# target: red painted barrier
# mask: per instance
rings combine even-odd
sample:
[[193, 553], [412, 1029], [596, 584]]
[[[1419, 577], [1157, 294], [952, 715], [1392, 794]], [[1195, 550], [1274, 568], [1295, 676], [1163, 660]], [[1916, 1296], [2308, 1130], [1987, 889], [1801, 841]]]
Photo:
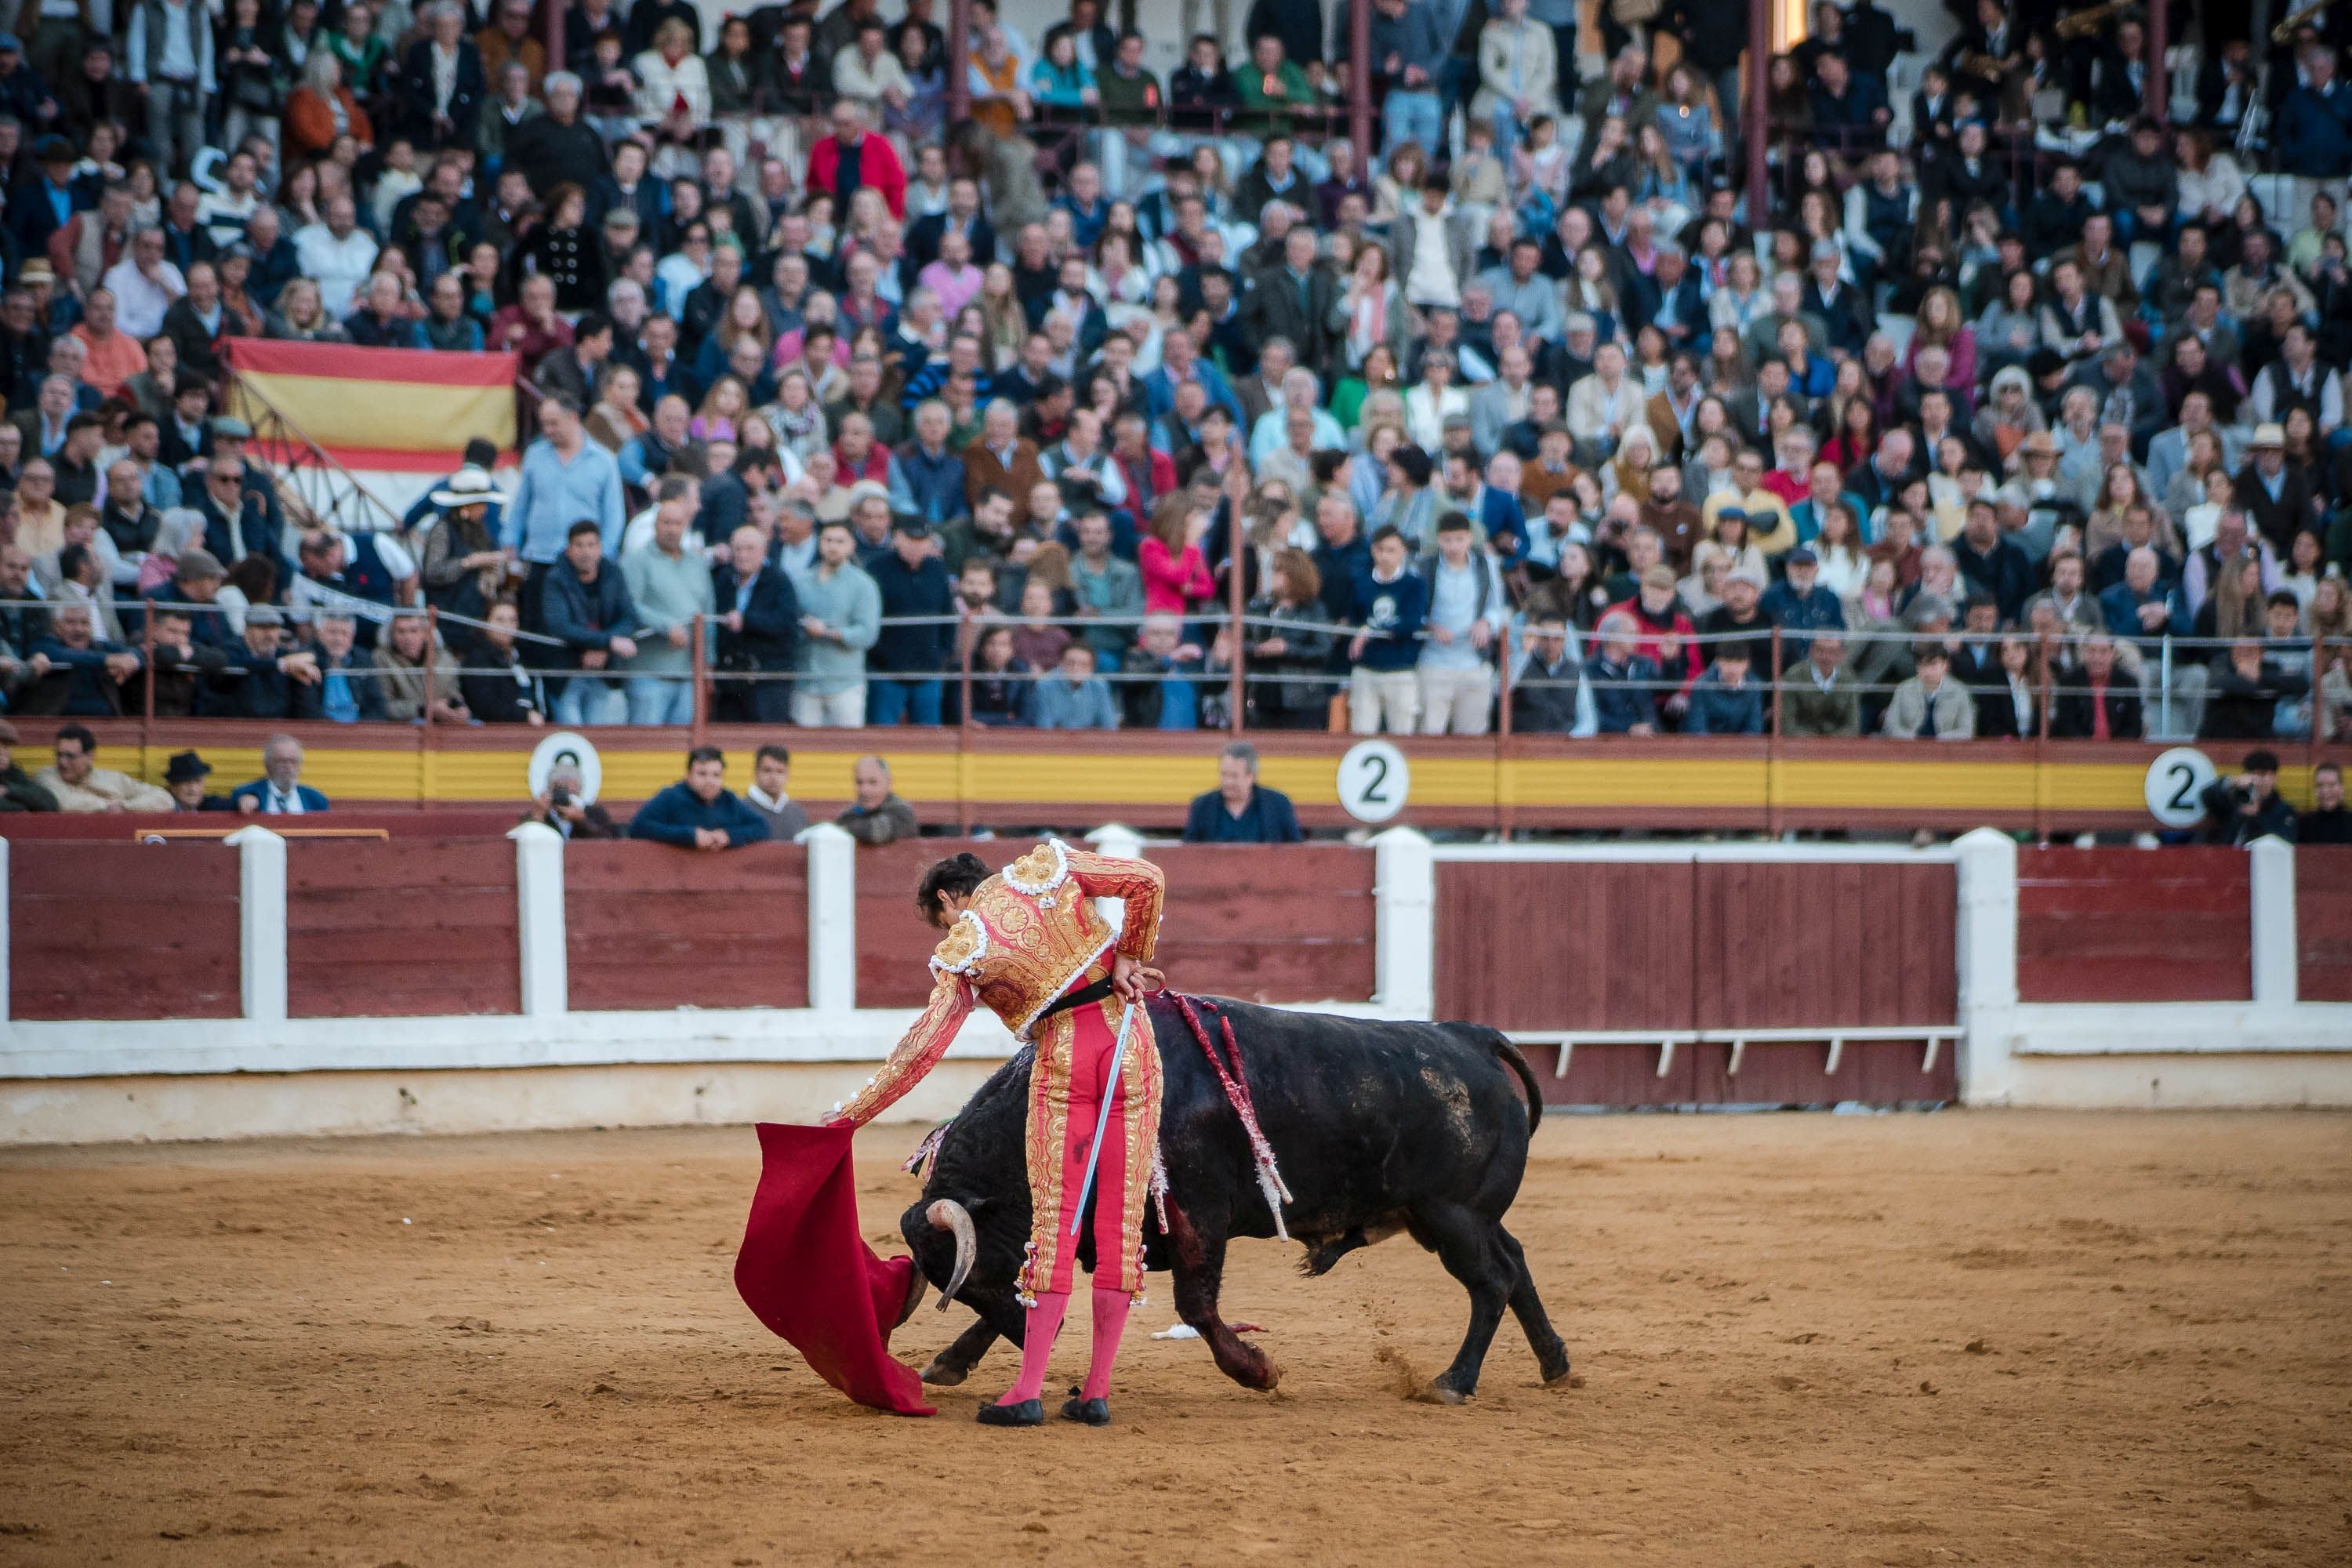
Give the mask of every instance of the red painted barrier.
[[189, 814], [98, 813], [10, 814], [5, 835], [10, 840], [131, 841], [145, 834], [226, 836], [256, 820], [276, 831], [306, 830], [341, 835], [399, 838], [500, 837], [520, 821], [520, 813], [509, 808], [433, 807], [335, 809], [322, 816], [303, 818], [252, 817], [220, 812]]
[[[1165, 872], [1170, 893], [1157, 952], [1171, 985], [1185, 991], [1273, 1003], [1370, 999], [1375, 981], [1374, 852], [1340, 844], [1258, 847], [1154, 845], [1146, 853]], [[977, 841], [925, 838], [857, 851], [858, 1002], [861, 1006], [919, 1006], [927, 999], [932, 982], [926, 964], [940, 935], [922, 922], [912, 894], [924, 868], [937, 859], [969, 848], [992, 867], [1009, 863], [1031, 846], [1024, 837]]]
[[2147, 850], [2132, 848], [2024, 848], [2019, 854], [2018, 984], [2021, 1001], [2034, 1003], [2251, 1000], [2252, 992], [2250, 864], [2243, 850], [2197, 847]]
[[795, 1008], [808, 1005], [806, 851], [795, 844], [763, 843], [723, 852], [699, 852], [637, 840], [569, 844], [564, 856], [570, 1005], [574, 1011], [766, 1007]]
[[9, 850], [10, 1017], [20, 1019], [156, 1019], [234, 1017], [241, 1012], [238, 851], [211, 842], [182, 841], [158, 845], [23, 840], [16, 837], [12, 822]]
[[1838, 1072], [1828, 1072], [1831, 1032], [1846, 1028], [1948, 1027], [1957, 1018], [1956, 869], [1945, 862], [1661, 861], [1441, 862], [1437, 868], [1436, 1013], [1521, 1032], [1717, 1034], [1821, 1029], [1819, 1038], [1746, 1042], [1738, 1051], [1728, 1040], [1678, 1040], [1663, 1061], [1660, 1044], [1581, 1040], [1570, 1047], [1566, 1075], [1559, 1075], [1559, 1047], [1530, 1047], [1549, 1101], [1612, 1107], [1950, 1100], [1958, 1092], [1954, 1052], [1945, 1045], [1927, 1067], [1927, 1038], [1850, 1041], [1841, 1047]]
[[1441, 862], [1436, 868], [1436, 1013], [1442, 1017], [1473, 1020], [1507, 1030], [1693, 1029], [1696, 889], [1688, 862]]
[[293, 1017], [448, 1016], [516, 1013], [520, 1009], [514, 846], [503, 837], [379, 841], [296, 838], [287, 845], [288, 1012]]
[[2299, 981], [2298, 999], [2306, 1002], [2352, 1002], [2352, 847], [2306, 846], [2296, 849], [2297, 921]]

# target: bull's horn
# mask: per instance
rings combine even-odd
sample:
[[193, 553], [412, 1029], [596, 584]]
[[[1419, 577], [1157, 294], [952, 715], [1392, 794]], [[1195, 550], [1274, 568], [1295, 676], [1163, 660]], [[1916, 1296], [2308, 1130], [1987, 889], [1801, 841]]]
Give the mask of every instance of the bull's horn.
[[953, 1271], [940, 1298], [937, 1310], [944, 1311], [966, 1281], [976, 1258], [977, 1240], [974, 1224], [964, 1205], [955, 1200], [943, 1198], [931, 1202], [926, 1212], [926, 1217], [934, 1228], [952, 1232], [956, 1242], [956, 1258]]

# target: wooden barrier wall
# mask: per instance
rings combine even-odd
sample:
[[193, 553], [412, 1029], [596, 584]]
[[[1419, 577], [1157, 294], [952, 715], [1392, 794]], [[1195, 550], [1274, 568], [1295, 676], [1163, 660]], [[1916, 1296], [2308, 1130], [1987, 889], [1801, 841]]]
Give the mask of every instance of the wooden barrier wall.
[[572, 842], [563, 851], [570, 1005], [575, 1011], [807, 1006], [808, 994], [808, 910], [806, 851], [795, 844], [765, 843], [719, 853], [694, 852], [644, 841]]
[[2043, 847], [2021, 849], [2018, 859], [2018, 984], [2020, 999], [2027, 1003], [2244, 1001], [2252, 998], [2249, 860], [2244, 850], [2198, 846], [2161, 849]]
[[[1171, 985], [1185, 991], [1265, 1002], [1369, 1001], [1375, 984], [1374, 853], [1344, 844], [1263, 847], [1153, 845], [1146, 852], [1168, 878], [1169, 900], [1157, 952]], [[931, 982], [926, 964], [940, 936], [919, 919], [912, 893], [924, 868], [939, 858], [968, 848], [993, 867], [1008, 863], [1031, 846], [1024, 837], [987, 841], [926, 839], [857, 850], [857, 999], [860, 1006], [919, 1006], [928, 998]]]
[[12, 834], [9, 847], [9, 1016], [20, 1019], [157, 1019], [235, 1017], [240, 1014], [239, 854], [215, 842], [47, 842], [18, 840]]
[[2352, 847], [2308, 846], [2296, 849], [2296, 868], [2299, 1000], [2306, 1002], [2352, 1002]]
[[289, 839], [287, 847], [287, 944], [288, 1014], [294, 1017], [510, 1015], [520, 1010], [514, 846], [502, 837], [432, 840]]
[[1827, 1073], [1827, 1037], [1839, 1029], [1949, 1026], [1957, 1017], [1956, 876], [1949, 863], [1636, 861], [1440, 862], [1437, 872], [1436, 1014], [1517, 1031], [1724, 1035], [1741, 1030], [1820, 1030], [1820, 1037], [1747, 1042], [1732, 1073], [1733, 1045], [1721, 1039], [1678, 1043], [1662, 1077], [1656, 1043], [1585, 1042], [1572, 1046], [1566, 1077], [1557, 1075], [1560, 1047], [1528, 1047], [1553, 1102], [1622, 1106], [1942, 1100], [1958, 1091], [1953, 1051], [1944, 1047], [1927, 1070], [1924, 1038], [1853, 1041], [1843, 1047], [1838, 1074]]

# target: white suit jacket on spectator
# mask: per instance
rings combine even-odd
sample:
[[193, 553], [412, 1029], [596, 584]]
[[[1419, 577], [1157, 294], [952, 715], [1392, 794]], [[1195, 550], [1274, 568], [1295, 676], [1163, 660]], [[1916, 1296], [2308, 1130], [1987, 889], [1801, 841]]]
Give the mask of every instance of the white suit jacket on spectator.
[[340, 241], [324, 224], [312, 224], [299, 229], [293, 237], [297, 258], [302, 275], [316, 280], [326, 314], [338, 320], [349, 312], [355, 289], [368, 279], [380, 248], [376, 240], [357, 226]]
[[1480, 33], [1476, 53], [1481, 85], [1471, 108], [1475, 118], [1490, 122], [1497, 111], [1512, 111], [1514, 99], [1527, 101], [1529, 114], [1557, 114], [1558, 68], [1555, 37], [1548, 26], [1528, 16], [1516, 23], [1498, 16], [1489, 19]]
[[141, 271], [127, 249], [121, 259], [105, 272], [100, 282], [117, 298], [117, 330], [142, 341], [158, 334], [169, 306], [185, 293], [185, 280], [178, 268], [168, 260], [158, 263], [157, 279], [152, 281]]
[[33, 777], [57, 800], [60, 812], [100, 813], [120, 803], [126, 810], [168, 812], [175, 809], [172, 796], [161, 787], [133, 780], [121, 772], [93, 767], [79, 784], [67, 784], [54, 765], [39, 770]]
[[637, 56], [632, 67], [640, 83], [635, 100], [637, 117], [649, 124], [667, 120], [680, 97], [685, 100], [690, 120], [698, 126], [709, 123], [712, 110], [707, 69], [702, 59], [692, 52], [682, 57], [674, 68], [655, 49], [648, 49]]
[[1948, 673], [1930, 701], [1922, 680], [1916, 676], [1897, 685], [1884, 721], [1884, 733], [1891, 737], [1916, 739], [1932, 706], [1935, 737], [1939, 740], [1965, 740], [1973, 738], [1975, 719], [1973, 699], [1957, 677]]
[[1639, 383], [1630, 374], [1622, 377], [1613, 394], [1603, 385], [1597, 373], [1579, 379], [1570, 387], [1564, 413], [1570, 432], [1580, 439], [1597, 440], [1605, 437], [1612, 424], [1622, 432], [1644, 422], [1645, 404]]

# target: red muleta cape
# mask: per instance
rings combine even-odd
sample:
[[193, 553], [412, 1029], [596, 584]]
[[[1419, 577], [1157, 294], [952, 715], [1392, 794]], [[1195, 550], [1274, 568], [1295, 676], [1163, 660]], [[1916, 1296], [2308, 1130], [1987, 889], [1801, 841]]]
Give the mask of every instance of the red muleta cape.
[[914, 1263], [910, 1258], [880, 1258], [865, 1242], [858, 1224], [851, 1149], [854, 1128], [759, 1123], [762, 1169], [734, 1270], [735, 1285], [745, 1302], [767, 1327], [791, 1343], [825, 1381], [860, 1405], [901, 1415], [929, 1415], [918, 1373], [888, 1353], [887, 1336], [904, 1302]]

